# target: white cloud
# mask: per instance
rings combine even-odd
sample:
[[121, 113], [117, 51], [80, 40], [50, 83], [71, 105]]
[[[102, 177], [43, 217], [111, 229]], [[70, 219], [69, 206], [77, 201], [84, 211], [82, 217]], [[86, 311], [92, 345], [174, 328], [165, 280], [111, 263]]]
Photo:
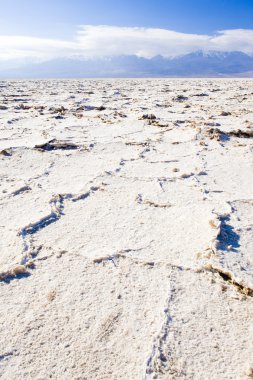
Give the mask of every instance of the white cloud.
[[73, 42], [63, 41], [59, 40], [38, 38], [22, 36], [0, 36], [0, 60], [19, 59], [28, 59], [41, 61], [61, 56], [67, 56], [74, 53], [78, 48], [77, 44]]
[[211, 38], [212, 49], [214, 50], [229, 51], [233, 51], [237, 50], [242, 51], [246, 53], [253, 54], [253, 30], [236, 29], [234, 30], [228, 30], [220, 31], [217, 36]]
[[196, 50], [204, 48], [207, 40], [208, 36], [203, 35], [185, 34], [163, 29], [118, 27], [112, 26], [83, 26], [79, 32], [77, 40], [86, 52], [90, 55], [97, 55], [126, 54], [139, 56], [149, 58], [159, 54], [167, 57], [187, 53]]
[[34, 62], [43, 61], [55, 58], [79, 56], [77, 57], [89, 57], [117, 55], [126, 54], [149, 58], [159, 54], [167, 57], [171, 57], [192, 52], [197, 50], [242, 51], [246, 53], [253, 53], [253, 30], [235, 29], [237, 30], [225, 30], [213, 35], [186, 34], [164, 29], [132, 27], [100, 26], [82, 25], [72, 41], [68, 41], [20, 36], [0, 36], [0, 61], [15, 60], [30, 62]]

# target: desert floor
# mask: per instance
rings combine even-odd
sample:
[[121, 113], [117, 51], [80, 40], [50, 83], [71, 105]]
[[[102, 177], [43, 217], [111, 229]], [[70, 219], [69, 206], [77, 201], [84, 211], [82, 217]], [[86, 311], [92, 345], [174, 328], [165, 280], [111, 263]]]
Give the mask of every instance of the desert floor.
[[111, 80], [92, 80], [0, 81], [0, 364], [0, 378], [4, 380], [68, 380], [170, 380], [240, 380], [253, 378], [253, 80], [211, 79], [117, 79]]

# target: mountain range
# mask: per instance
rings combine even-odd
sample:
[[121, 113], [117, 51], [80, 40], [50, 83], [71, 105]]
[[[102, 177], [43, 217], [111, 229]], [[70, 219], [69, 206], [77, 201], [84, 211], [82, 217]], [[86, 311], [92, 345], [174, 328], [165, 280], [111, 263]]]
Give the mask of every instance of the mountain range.
[[108, 77], [238, 77], [253, 77], [253, 56], [251, 56], [239, 51], [231, 52], [223, 52], [213, 51], [209, 52], [198, 51], [184, 55], [171, 58], [165, 58], [161, 56], [156, 56], [150, 59], [143, 58], [132, 55], [124, 55], [100, 58], [86, 59], [81, 57], [63, 58], [56, 59], [34, 64], [23, 64], [16, 67], [11, 61], [9, 67], [0, 67], [0, 78], [67, 78]]

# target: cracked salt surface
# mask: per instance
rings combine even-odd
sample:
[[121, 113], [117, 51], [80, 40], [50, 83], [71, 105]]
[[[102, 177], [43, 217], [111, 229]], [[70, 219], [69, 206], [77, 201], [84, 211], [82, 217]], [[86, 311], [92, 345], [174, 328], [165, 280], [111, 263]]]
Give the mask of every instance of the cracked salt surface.
[[252, 80], [208, 80], [130, 79], [129, 80], [11, 81], [0, 87], [0, 232], [0, 302], [0, 379], [107, 379], [114, 380], [161, 379], [207, 380], [250, 379], [253, 362], [253, 262], [252, 225], [253, 212], [252, 141], [253, 121]]

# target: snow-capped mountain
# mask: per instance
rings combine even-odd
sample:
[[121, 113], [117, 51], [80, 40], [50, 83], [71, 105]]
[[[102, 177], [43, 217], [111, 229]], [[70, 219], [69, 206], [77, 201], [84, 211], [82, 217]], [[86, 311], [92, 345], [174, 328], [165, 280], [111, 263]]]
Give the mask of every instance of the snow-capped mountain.
[[149, 59], [125, 55], [92, 59], [82, 59], [78, 56], [71, 59], [57, 59], [41, 63], [33, 64], [25, 64], [15, 68], [10, 64], [10, 69], [0, 68], [0, 78], [40, 78], [51, 78], [110, 77], [195, 77], [193, 76], [207, 77], [248, 76], [252, 76], [253, 68], [253, 56], [248, 55], [239, 51], [233, 52], [207, 51], [208, 52], [198, 51], [189, 54], [172, 58], [166, 58], [159, 56]]

